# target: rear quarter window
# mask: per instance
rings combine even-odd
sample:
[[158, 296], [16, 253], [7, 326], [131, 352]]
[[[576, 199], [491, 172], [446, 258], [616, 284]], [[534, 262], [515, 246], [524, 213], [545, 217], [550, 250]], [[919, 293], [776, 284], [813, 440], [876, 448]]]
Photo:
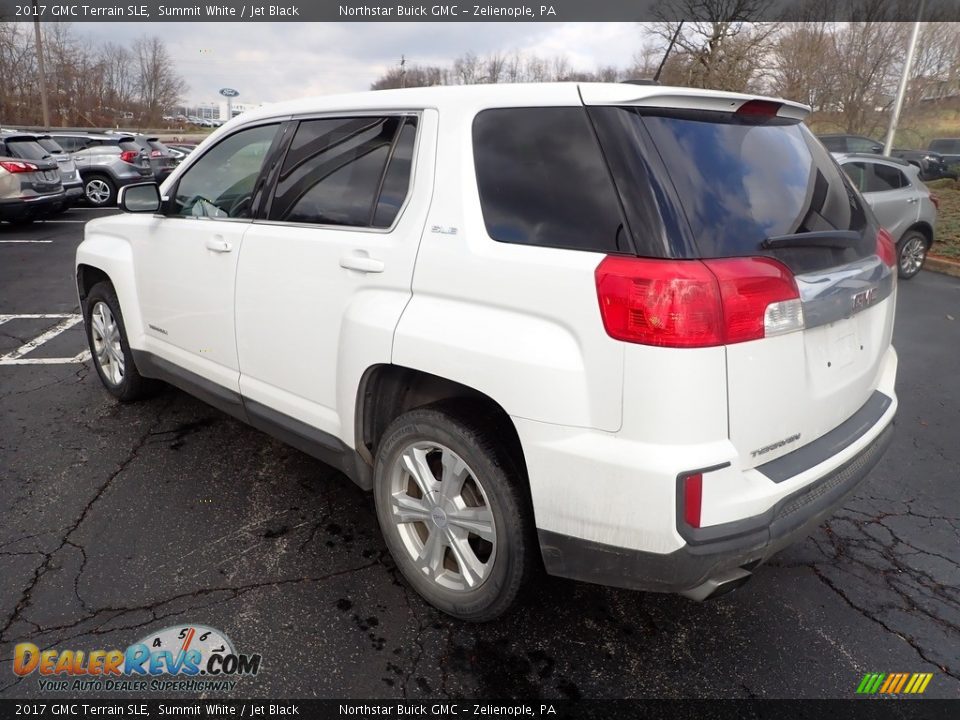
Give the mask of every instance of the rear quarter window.
[[483, 217], [488, 235], [497, 242], [613, 253], [631, 251], [615, 189], [585, 110], [574, 107], [541, 107], [492, 109], [480, 112], [474, 120], [472, 129], [475, 170]]

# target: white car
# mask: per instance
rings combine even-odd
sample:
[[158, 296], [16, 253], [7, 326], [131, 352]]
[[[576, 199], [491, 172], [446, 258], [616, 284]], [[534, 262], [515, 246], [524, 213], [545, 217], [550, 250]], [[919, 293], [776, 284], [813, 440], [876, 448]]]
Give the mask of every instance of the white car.
[[705, 598], [739, 587], [759, 564], [821, 523], [864, 479], [889, 444], [897, 402], [894, 385], [898, 357], [891, 345], [896, 285], [894, 246], [828, 153], [800, 122], [809, 108], [782, 100], [662, 86], [575, 83], [405, 89], [302, 100], [248, 111], [215, 132], [162, 184], [125, 187], [120, 206], [128, 212], [88, 222], [76, 259], [79, 295], [97, 371], [108, 391], [124, 402], [144, 396], [154, 379], [163, 379], [339, 468], [374, 497], [385, 541], [407, 581], [434, 606], [462, 619], [487, 620], [505, 612], [536, 569], [579, 580]]

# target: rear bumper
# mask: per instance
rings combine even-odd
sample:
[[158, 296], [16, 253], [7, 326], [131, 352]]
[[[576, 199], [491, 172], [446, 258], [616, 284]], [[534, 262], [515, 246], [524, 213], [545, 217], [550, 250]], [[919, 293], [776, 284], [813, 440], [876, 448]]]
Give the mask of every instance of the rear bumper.
[[0, 201], [0, 219], [15, 221], [45, 217], [60, 210], [64, 205], [66, 193], [62, 192], [10, 201]]
[[892, 440], [894, 426], [890, 422], [864, 449], [834, 471], [785, 497], [764, 513], [729, 524], [737, 526], [710, 533], [709, 538], [699, 539], [689, 538], [686, 545], [670, 553], [656, 553], [612, 546], [545, 530], [537, 530], [546, 570], [551, 574], [588, 582], [648, 591], [681, 592], [693, 590], [713, 578], [722, 577], [737, 569], [749, 571], [783, 548], [800, 540], [822, 523], [851, 495], [879, 461]]

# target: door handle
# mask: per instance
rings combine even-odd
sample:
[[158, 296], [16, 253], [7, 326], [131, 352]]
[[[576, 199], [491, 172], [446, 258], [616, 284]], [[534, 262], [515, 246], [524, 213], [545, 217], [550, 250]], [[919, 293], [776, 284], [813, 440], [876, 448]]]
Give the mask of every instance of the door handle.
[[908, 199], [907, 202], [911, 204], [919, 201], [919, 198], [917, 197], [912, 197]]
[[351, 270], [367, 273], [380, 273], [384, 271], [385, 265], [383, 261], [364, 255], [350, 255], [341, 257], [339, 263], [340, 267]]
[[217, 235], [206, 240], [206, 248], [214, 252], [223, 253], [231, 252], [233, 247], [231, 243], [224, 240], [222, 236]]

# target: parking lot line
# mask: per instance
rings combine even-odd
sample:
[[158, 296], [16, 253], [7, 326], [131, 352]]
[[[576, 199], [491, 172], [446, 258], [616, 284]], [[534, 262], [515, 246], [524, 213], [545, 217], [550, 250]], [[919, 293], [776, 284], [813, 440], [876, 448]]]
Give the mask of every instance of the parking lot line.
[[5, 244], [17, 244], [36, 243], [47, 244], [52, 243], [52, 240], [0, 240], [0, 243]]
[[54, 364], [71, 364], [84, 362], [90, 358], [90, 351], [84, 350], [71, 358], [25, 358], [24, 356], [82, 321], [82, 315], [76, 314], [5, 314], [0, 316], [0, 324], [17, 319], [60, 319], [60, 322], [48, 330], [14, 350], [0, 357], [0, 365], [31, 365]]

